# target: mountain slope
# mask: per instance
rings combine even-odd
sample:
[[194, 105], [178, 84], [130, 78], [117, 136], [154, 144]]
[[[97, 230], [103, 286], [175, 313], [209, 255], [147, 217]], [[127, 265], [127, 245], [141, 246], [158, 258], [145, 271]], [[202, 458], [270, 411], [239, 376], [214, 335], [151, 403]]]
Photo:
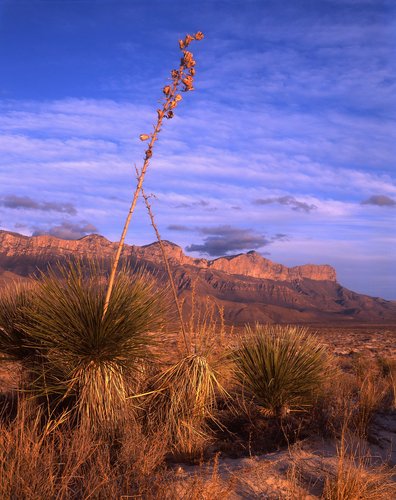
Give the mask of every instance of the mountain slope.
[[[335, 270], [329, 265], [306, 265], [290, 268], [274, 263], [255, 252], [218, 258], [213, 260], [195, 259], [185, 255], [180, 247], [170, 242], [164, 242], [180, 295], [185, 301], [187, 310], [191, 302], [191, 290], [194, 285], [198, 303], [205, 301], [207, 296], [213, 297], [219, 305], [223, 306], [226, 319], [236, 324], [270, 321], [281, 322], [337, 322], [341, 321], [378, 322], [393, 322], [396, 318], [396, 303], [355, 293], [343, 287], [337, 282]], [[0, 230], [0, 285], [14, 276], [27, 277], [38, 269], [45, 270], [48, 264], [59, 262], [70, 257], [95, 257], [101, 259], [108, 267], [118, 245], [99, 235], [90, 235], [78, 240], [63, 240], [49, 236], [29, 237]], [[143, 264], [161, 280], [167, 280], [158, 243], [143, 246], [124, 246], [123, 260], [132, 266]]]

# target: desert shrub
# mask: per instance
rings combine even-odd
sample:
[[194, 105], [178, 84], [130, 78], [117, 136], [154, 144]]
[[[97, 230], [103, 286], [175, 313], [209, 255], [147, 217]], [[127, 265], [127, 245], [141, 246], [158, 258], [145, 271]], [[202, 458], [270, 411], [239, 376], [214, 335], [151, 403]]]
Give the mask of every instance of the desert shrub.
[[369, 429], [369, 426], [376, 411], [380, 409], [388, 390], [388, 386], [385, 381], [376, 375], [375, 373], [369, 372], [364, 379], [359, 382], [357, 394], [354, 402], [352, 420], [353, 430], [361, 437], [366, 437]]
[[216, 407], [217, 393], [223, 391], [218, 379], [218, 374], [208, 358], [199, 354], [184, 355], [177, 362], [158, 375], [153, 381], [153, 396], [149, 398], [148, 409], [149, 418], [163, 426], [167, 431], [171, 445], [175, 451], [183, 453], [193, 454], [201, 450], [204, 445], [208, 442], [210, 433], [206, 422], [208, 418], [214, 418], [214, 411]]
[[325, 349], [314, 336], [308, 334], [305, 328], [293, 326], [256, 325], [254, 329], [247, 327], [245, 337], [241, 338], [239, 347], [233, 351], [232, 358], [235, 364], [235, 376], [248, 395], [252, 395], [256, 403], [269, 415], [282, 417], [291, 411], [304, 410], [312, 404], [315, 396], [329, 376], [329, 358]]
[[26, 332], [24, 331], [23, 326], [29, 320], [24, 309], [32, 305], [35, 291], [35, 285], [28, 283], [23, 283], [15, 281], [10, 283], [1, 291], [0, 298], [0, 353], [3, 359], [14, 361], [23, 361], [35, 354], [35, 349], [31, 346], [27, 346]]
[[388, 357], [382, 356], [378, 356], [377, 359], [377, 363], [380, 370], [381, 375], [385, 378], [389, 376], [394, 375], [396, 374], [396, 359], [393, 359]]
[[187, 346], [178, 350], [176, 360], [172, 360], [165, 368], [153, 377], [152, 384], [153, 394], [148, 399], [147, 409], [149, 417], [155, 422], [160, 422], [166, 431], [174, 452], [191, 455], [195, 455], [201, 452], [206, 444], [210, 442], [212, 433], [209, 423], [218, 423], [216, 418], [218, 397], [227, 399], [228, 394], [220, 381], [226, 363], [225, 356], [219, 353], [218, 338], [219, 332], [223, 333], [224, 325], [222, 318], [218, 319], [214, 314], [214, 304], [207, 301], [202, 308], [193, 305], [187, 332]]
[[339, 438], [346, 421], [350, 424], [352, 411], [356, 406], [356, 397], [359, 385], [355, 375], [351, 373], [346, 373], [336, 367], [335, 371], [331, 378], [324, 383], [323, 392], [320, 394], [312, 411], [313, 420], [312, 425], [316, 432], [326, 438]]
[[380, 359], [375, 359], [364, 354], [356, 353], [352, 359], [352, 369], [350, 385], [350, 394], [344, 399], [349, 408], [347, 417], [349, 428], [351, 431], [361, 437], [367, 437], [369, 427], [375, 412], [386, 407], [385, 403], [390, 391], [388, 366], [385, 360], [382, 364]]
[[93, 264], [87, 269], [77, 262], [68, 264], [41, 276], [33, 303], [24, 309], [28, 319], [22, 327], [28, 339], [26, 345], [39, 351], [42, 365], [30, 367], [36, 375], [33, 387], [36, 393], [44, 395], [52, 401], [73, 403], [79, 421], [95, 429], [115, 423], [125, 412], [123, 410], [141, 375], [142, 364], [151, 357], [150, 346], [154, 342], [150, 332], [161, 329], [165, 305], [163, 292], [157, 290], [151, 277], [143, 271], [132, 274], [124, 269], [117, 276], [107, 313], [103, 318], [103, 312], [106, 284], [98, 265]]
[[381, 375], [387, 383], [389, 389], [388, 392], [388, 396], [389, 406], [394, 409], [396, 408], [396, 359], [385, 357], [378, 357], [377, 361], [378, 363]]
[[372, 420], [376, 412], [383, 408], [389, 393], [389, 385], [387, 381], [379, 376], [378, 372], [371, 367], [362, 379], [360, 375], [338, 371], [325, 383], [323, 394], [319, 397], [314, 409], [314, 421], [318, 432], [327, 437], [331, 436], [338, 438], [345, 427], [353, 434], [361, 438], [367, 438]]

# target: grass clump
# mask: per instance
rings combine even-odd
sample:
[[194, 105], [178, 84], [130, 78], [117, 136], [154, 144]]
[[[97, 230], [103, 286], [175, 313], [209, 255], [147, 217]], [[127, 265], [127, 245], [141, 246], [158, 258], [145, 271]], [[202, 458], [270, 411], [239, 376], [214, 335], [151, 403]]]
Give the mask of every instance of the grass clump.
[[217, 422], [217, 401], [219, 396], [227, 398], [227, 394], [220, 381], [220, 358], [216, 350], [216, 343], [217, 323], [213, 317], [213, 309], [209, 303], [192, 319], [189, 326], [186, 348], [177, 352], [177, 358], [171, 361], [166, 368], [153, 378], [152, 386], [154, 391], [147, 404], [149, 420], [161, 423], [166, 431], [173, 453], [191, 456], [198, 455], [211, 440], [212, 432], [209, 423]]
[[191, 454], [201, 448], [208, 440], [208, 429], [205, 423], [207, 418], [212, 417], [216, 406], [217, 393], [220, 386], [218, 379], [218, 375], [206, 357], [199, 354], [191, 354], [182, 357], [174, 364], [158, 376], [154, 383], [155, 393], [150, 405], [154, 416], [154, 420], [163, 424], [167, 430], [174, 449], [180, 452]]
[[393, 478], [395, 471], [384, 465], [373, 465], [369, 455], [363, 455], [357, 446], [351, 447], [347, 440], [346, 428], [344, 428], [341, 437], [339, 445], [337, 449], [337, 461], [336, 470], [332, 473], [328, 473], [325, 479], [324, 488], [322, 498], [325, 500], [387, 500], [391, 498], [395, 498], [396, 492], [396, 484]]
[[318, 341], [316, 337], [307, 334], [306, 328], [296, 326], [268, 325], [257, 325], [254, 329], [247, 327], [245, 337], [241, 339], [240, 345], [232, 354], [232, 358], [235, 364], [235, 375], [239, 382], [267, 415], [282, 418], [292, 411], [303, 410], [311, 406], [316, 395], [329, 375], [329, 359], [326, 350]]
[[338, 471], [336, 475], [326, 480], [323, 498], [325, 500], [355, 500], [359, 499], [370, 500], [388, 500], [396, 495], [396, 486], [392, 479], [392, 474], [388, 469], [378, 467], [374, 470], [369, 471], [363, 467], [355, 464], [353, 461], [349, 461], [343, 464], [343, 469]]

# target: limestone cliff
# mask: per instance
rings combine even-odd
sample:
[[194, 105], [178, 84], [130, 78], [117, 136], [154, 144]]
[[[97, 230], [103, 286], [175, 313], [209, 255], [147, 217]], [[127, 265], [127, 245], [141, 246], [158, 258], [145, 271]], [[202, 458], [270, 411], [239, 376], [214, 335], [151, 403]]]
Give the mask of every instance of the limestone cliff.
[[[222, 257], [213, 260], [199, 259], [186, 256], [178, 245], [165, 241], [167, 255], [172, 265], [188, 265], [200, 268], [218, 270], [229, 274], [247, 276], [278, 281], [292, 281], [306, 278], [321, 281], [336, 281], [336, 272], [330, 265], [306, 265], [289, 268], [283, 265], [275, 263], [263, 257], [258, 253], [254, 251], [239, 255]], [[8, 257], [18, 256], [43, 257], [50, 255], [66, 256], [67, 255], [82, 256], [113, 257], [118, 244], [111, 242], [102, 236], [93, 234], [77, 240], [64, 240], [49, 236], [37, 236], [29, 237], [5, 231], [0, 231], [0, 255]], [[143, 246], [125, 245], [123, 252], [124, 256], [152, 262], [161, 265], [163, 260], [158, 242]]]
[[[230, 323], [243, 325], [247, 323], [264, 322], [308, 323], [358, 322], [394, 323], [396, 319], [396, 303], [356, 293], [345, 288], [337, 282], [335, 270], [327, 265], [303, 265], [290, 268], [270, 261], [254, 251], [239, 255], [222, 257], [213, 260], [197, 259], [185, 255], [180, 247], [170, 242], [165, 242], [178, 292], [184, 303], [187, 317], [191, 306], [191, 289], [195, 289], [195, 301], [204, 307], [209, 296], [224, 310], [225, 319]], [[98, 235], [90, 235], [75, 241], [63, 240], [49, 236], [28, 237], [5, 231], [0, 231], [0, 287], [13, 279], [28, 279], [38, 270], [46, 270], [49, 264], [61, 263], [72, 255], [79, 257], [96, 257], [104, 260], [104, 265], [109, 269], [110, 261], [115, 254], [117, 245]], [[133, 267], [140, 262], [163, 284], [167, 279], [158, 242], [143, 246], [125, 245], [122, 258]]]

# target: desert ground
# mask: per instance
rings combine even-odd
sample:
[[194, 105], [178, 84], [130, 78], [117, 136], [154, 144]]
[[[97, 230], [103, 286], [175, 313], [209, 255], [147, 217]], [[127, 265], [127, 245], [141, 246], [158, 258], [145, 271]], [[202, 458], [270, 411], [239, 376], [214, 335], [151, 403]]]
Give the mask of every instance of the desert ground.
[[[272, 418], [261, 413], [252, 400], [243, 399], [231, 380], [229, 367], [223, 373], [223, 383], [231, 396], [231, 402], [222, 400], [216, 410], [216, 421], [209, 424], [210, 436], [193, 451], [165, 449], [160, 430], [139, 438], [144, 450], [130, 450], [129, 474], [135, 478], [129, 481], [108, 473], [112, 466], [105, 462], [87, 467], [90, 475], [99, 466], [103, 478], [89, 485], [82, 481], [73, 494], [73, 488], [53, 485], [52, 493], [59, 498], [108, 498], [111, 494], [123, 498], [218, 499], [312, 499], [316, 498], [339, 499], [393, 498], [396, 491], [396, 397], [395, 393], [396, 329], [393, 325], [353, 325], [311, 325], [308, 329], [326, 346], [339, 370], [328, 382], [319, 402], [307, 411], [286, 416], [279, 427]], [[20, 425], [15, 407], [22, 368], [16, 363], [3, 363], [0, 367], [0, 382], [3, 410], [3, 430], [10, 433], [10, 422]], [[232, 329], [226, 327], [222, 334], [222, 346], [217, 345], [218, 354], [225, 346], [232, 346], [243, 332], [242, 328]], [[13, 481], [21, 481], [16, 472], [37, 475], [36, 464], [15, 465]], [[41, 445], [44, 455], [49, 451], [42, 442], [24, 450], [25, 459], [33, 458]], [[25, 498], [46, 498], [37, 491], [41, 487], [36, 483]], [[41, 481], [53, 473], [40, 471], [38, 475]], [[87, 466], [81, 458], [81, 463], [75, 464], [76, 470]], [[384, 359], [390, 367], [390, 372], [384, 372]], [[26, 438], [35, 439], [25, 430]], [[178, 343], [173, 339], [174, 349]], [[174, 355], [168, 352], [169, 360]], [[133, 448], [137, 445], [128, 443]]]

